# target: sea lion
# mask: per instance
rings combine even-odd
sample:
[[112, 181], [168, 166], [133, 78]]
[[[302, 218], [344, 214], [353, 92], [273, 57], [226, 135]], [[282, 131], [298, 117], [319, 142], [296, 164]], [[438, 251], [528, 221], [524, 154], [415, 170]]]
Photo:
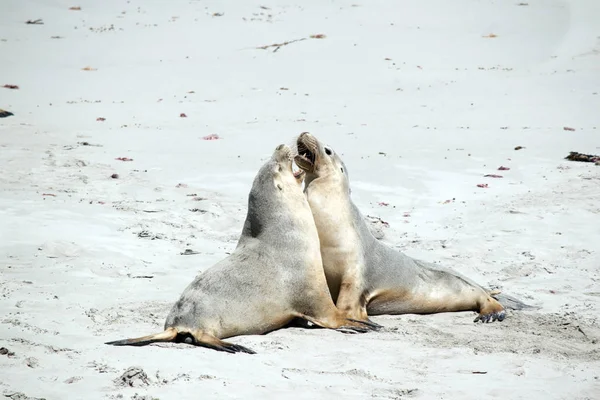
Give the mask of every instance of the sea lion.
[[[368, 315], [395, 314], [425, 314], [442, 312], [475, 311], [479, 313], [475, 321], [490, 322], [503, 320], [506, 315], [503, 305], [492, 297], [493, 293], [454, 271], [429, 263], [411, 258], [387, 246], [373, 237], [362, 215], [351, 199], [347, 167], [331, 147], [324, 145], [308, 132], [304, 132], [297, 139], [296, 165], [306, 172], [305, 191], [318, 231], [324, 268], [329, 288], [337, 307], [355, 320], [365, 320]], [[527, 307], [512, 297], [504, 296], [513, 309]]]
[[251, 349], [220, 340], [233, 336], [265, 333], [282, 327], [298, 316], [320, 327], [340, 330], [344, 332], [365, 332], [378, 326], [347, 319], [335, 306], [328, 290], [321, 259], [318, 235], [311, 211], [302, 190], [303, 170], [294, 172], [292, 166], [292, 151], [288, 146], [280, 145], [275, 150], [270, 160], [264, 164], [256, 176], [249, 196], [247, 215], [241, 236], [233, 253], [195, 278], [172, 308], [166, 320], [163, 332], [138, 338], [121, 340], [105, 343], [112, 345], [144, 345], [155, 342], [182, 342], [232, 353], [237, 352], [255, 353]]

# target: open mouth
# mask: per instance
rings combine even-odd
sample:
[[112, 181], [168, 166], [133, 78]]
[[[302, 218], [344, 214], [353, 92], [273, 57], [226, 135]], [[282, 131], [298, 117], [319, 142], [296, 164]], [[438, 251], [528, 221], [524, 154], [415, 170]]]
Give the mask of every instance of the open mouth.
[[286, 152], [288, 159], [291, 163], [291, 167], [294, 178], [299, 181], [302, 181], [304, 176], [305, 172], [304, 170], [298, 168], [298, 167], [293, 161], [294, 157], [291, 150], [292, 149], [286, 148]]
[[294, 164], [296, 163], [292, 163], [292, 168], [293, 176], [298, 180], [302, 178], [305, 173], [305, 171], [301, 169], [297, 169], [299, 168]]
[[[287, 145], [282, 144], [277, 147], [273, 157], [280, 162], [282, 161], [281, 158], [283, 155], [290, 162], [293, 175], [300, 184], [303, 179], [305, 172], [304, 170], [300, 169], [295, 165], [293, 161], [294, 157], [291, 149]], [[282, 155], [281, 152], [285, 152]]]
[[297, 146], [298, 154], [294, 158], [295, 162], [298, 166], [298, 167], [307, 172], [312, 172], [314, 169], [315, 157], [315, 153], [308, 149], [307, 145], [300, 140], [298, 140]]

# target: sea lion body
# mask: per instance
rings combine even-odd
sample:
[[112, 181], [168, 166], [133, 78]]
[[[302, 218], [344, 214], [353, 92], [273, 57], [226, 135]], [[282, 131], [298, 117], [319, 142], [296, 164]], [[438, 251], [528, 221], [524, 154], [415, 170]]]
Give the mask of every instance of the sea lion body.
[[[357, 320], [365, 320], [368, 315], [393, 314], [425, 314], [442, 312], [475, 311], [479, 313], [476, 321], [490, 322], [504, 319], [506, 314], [503, 305], [492, 297], [491, 292], [453, 270], [412, 258], [387, 246], [372, 235], [360, 211], [351, 200], [347, 167], [339, 156], [329, 147], [321, 143], [313, 136], [305, 132], [297, 140], [299, 154], [295, 157], [297, 165], [306, 171], [305, 192], [312, 211], [319, 235], [323, 265], [332, 297], [340, 310]], [[516, 300], [517, 305], [526, 306]]]
[[222, 341], [222, 339], [240, 335], [261, 334], [282, 327], [298, 316], [318, 326], [345, 331], [364, 332], [371, 328], [368, 324], [349, 320], [336, 308], [329, 293], [322, 265], [318, 235], [311, 211], [301, 188], [303, 173], [295, 175], [292, 169], [292, 154], [289, 146], [279, 145], [271, 158], [258, 172], [249, 195], [247, 216], [242, 233], [236, 248], [232, 254], [196, 277], [173, 306], [165, 322], [164, 332], [136, 339], [127, 339], [106, 343], [114, 345], [142, 345], [160, 341], [180, 341], [230, 352], [254, 352], [249, 349]]

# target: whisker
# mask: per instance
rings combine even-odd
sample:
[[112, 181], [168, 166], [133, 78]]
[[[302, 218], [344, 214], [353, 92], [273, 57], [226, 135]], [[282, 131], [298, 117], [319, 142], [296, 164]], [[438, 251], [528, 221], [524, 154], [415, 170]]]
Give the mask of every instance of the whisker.
[[286, 144], [290, 147], [294, 156], [299, 154], [298, 145], [297, 140], [299, 136], [302, 132], [299, 132], [290, 138], [288, 142], [283, 142]]

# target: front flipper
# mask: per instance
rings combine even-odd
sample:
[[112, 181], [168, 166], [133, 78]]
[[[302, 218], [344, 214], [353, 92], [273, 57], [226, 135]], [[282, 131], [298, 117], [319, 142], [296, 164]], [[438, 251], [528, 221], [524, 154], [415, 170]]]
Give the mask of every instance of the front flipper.
[[366, 320], [358, 320], [351, 318], [346, 318], [349, 320], [358, 323], [363, 324], [367, 326], [372, 330], [378, 330], [382, 328], [383, 328], [383, 326], [373, 322], [367, 318]]
[[367, 296], [359, 286], [358, 281], [354, 279], [345, 278], [345, 281], [340, 285], [339, 292], [336, 302], [336, 307], [347, 320], [365, 325], [374, 331], [382, 328], [382, 326], [371, 321], [368, 317], [366, 305], [367, 303]]
[[223, 341], [219, 341], [219, 343], [199, 343], [196, 345], [209, 348], [219, 351], [223, 351], [229, 353], [236, 353], [241, 352], [249, 354], [256, 354], [256, 352], [244, 346], [238, 345]]
[[365, 333], [369, 331], [377, 331], [384, 327], [369, 320], [365, 321], [358, 320], [350, 318], [346, 318], [349, 322], [360, 325], [354, 325], [350, 326], [346, 325], [336, 329], [338, 331], [344, 333], [351, 333], [349, 334], [358, 333]]
[[340, 310], [334, 309], [336, 311], [334, 315], [326, 318], [317, 318], [305, 315], [301, 316], [318, 327], [336, 330], [343, 333], [366, 333], [370, 331], [375, 331], [381, 328], [381, 326], [370, 321], [362, 321], [344, 317]]
[[352, 326], [342, 326], [338, 328], [335, 328], [336, 331], [346, 334], [366, 333], [370, 330], [364, 327]]

